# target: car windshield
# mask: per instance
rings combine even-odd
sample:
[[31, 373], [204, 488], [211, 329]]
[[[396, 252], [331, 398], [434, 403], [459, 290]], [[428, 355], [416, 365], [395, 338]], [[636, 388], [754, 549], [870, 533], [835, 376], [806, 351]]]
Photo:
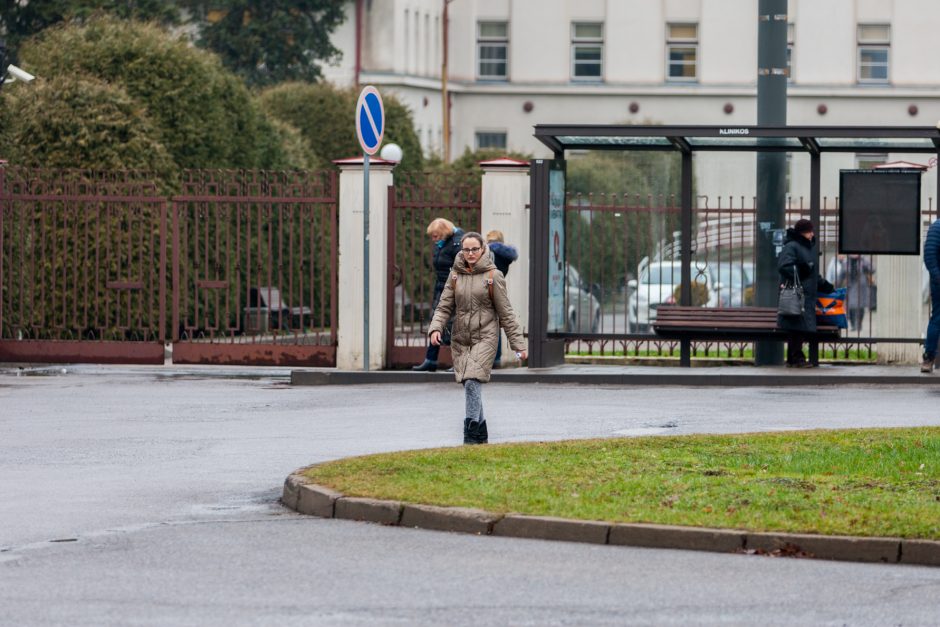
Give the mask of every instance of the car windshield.
[[728, 263], [721, 263], [709, 266], [709, 272], [711, 281], [716, 284], [720, 283], [727, 286], [738, 286], [743, 284], [743, 278], [741, 268]]
[[648, 284], [666, 284], [671, 285], [681, 283], [681, 264], [654, 264], [649, 267], [642, 278], [641, 283]]

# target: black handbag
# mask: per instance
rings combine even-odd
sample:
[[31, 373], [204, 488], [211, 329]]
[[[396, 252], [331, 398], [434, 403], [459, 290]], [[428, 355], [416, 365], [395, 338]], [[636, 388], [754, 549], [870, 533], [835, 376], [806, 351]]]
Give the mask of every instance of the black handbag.
[[804, 312], [804, 302], [805, 296], [804, 291], [799, 279], [798, 273], [794, 268], [794, 281], [783, 285], [780, 290], [778, 300], [778, 311], [779, 315], [787, 317], [801, 316]]

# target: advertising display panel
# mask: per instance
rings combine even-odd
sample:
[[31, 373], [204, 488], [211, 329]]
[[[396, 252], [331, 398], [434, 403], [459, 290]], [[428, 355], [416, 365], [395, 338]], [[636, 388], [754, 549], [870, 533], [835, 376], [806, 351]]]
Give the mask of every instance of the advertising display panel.
[[843, 254], [867, 254], [920, 255], [920, 217], [921, 171], [912, 169], [872, 169], [868, 170], [840, 170], [839, 252]]

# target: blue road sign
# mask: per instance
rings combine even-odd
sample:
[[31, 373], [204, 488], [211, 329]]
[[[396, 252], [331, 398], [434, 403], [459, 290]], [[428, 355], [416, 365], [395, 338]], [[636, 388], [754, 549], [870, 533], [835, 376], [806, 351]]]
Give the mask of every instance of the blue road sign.
[[381, 96], [376, 88], [372, 86], [365, 86], [360, 93], [356, 107], [356, 129], [359, 142], [364, 152], [368, 155], [375, 155], [380, 150], [384, 132], [384, 108]]

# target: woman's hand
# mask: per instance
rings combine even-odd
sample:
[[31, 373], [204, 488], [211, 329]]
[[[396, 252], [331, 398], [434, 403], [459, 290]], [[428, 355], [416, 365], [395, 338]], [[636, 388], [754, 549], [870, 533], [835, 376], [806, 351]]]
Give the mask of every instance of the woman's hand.
[[439, 331], [435, 331], [430, 334], [430, 341], [432, 345], [437, 346], [441, 345], [441, 334]]
[[523, 361], [527, 359], [528, 354], [527, 350], [523, 350], [516, 353], [517, 357], [521, 360]]

